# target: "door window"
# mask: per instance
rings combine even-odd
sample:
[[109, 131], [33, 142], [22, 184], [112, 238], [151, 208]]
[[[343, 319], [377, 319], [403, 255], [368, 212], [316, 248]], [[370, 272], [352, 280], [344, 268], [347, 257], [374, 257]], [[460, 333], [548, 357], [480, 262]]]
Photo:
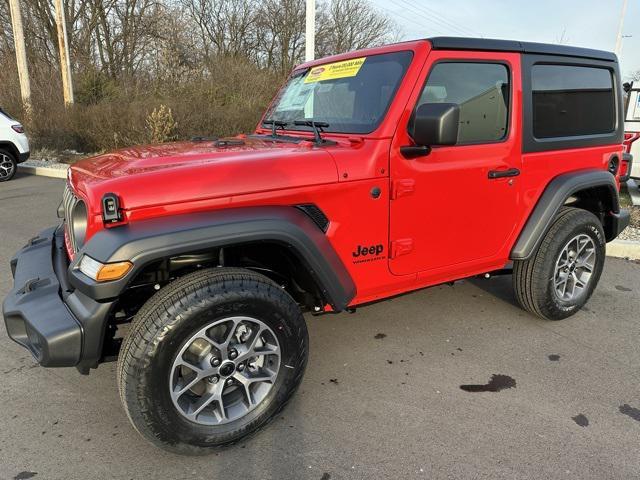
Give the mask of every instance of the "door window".
[[493, 63], [455, 62], [442, 62], [434, 65], [418, 101], [418, 106], [427, 103], [454, 103], [460, 107], [460, 122], [457, 144], [486, 143], [500, 141], [507, 136], [510, 88], [509, 81], [509, 72], [505, 64]]

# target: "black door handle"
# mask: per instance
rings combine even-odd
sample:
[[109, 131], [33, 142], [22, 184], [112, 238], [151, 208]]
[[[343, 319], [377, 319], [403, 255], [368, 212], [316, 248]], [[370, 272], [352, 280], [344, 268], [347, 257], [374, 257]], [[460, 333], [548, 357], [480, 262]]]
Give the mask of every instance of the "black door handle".
[[512, 168], [505, 170], [490, 170], [488, 173], [488, 179], [495, 179], [509, 177], [514, 177], [520, 175], [520, 170], [516, 168]]

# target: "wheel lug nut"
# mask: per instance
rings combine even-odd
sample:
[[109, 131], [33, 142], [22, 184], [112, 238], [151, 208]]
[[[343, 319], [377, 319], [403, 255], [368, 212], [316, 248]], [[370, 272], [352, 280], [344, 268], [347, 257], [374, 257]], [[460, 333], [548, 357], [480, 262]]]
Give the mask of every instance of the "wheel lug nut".
[[239, 366], [238, 364], [237, 370], [239, 371], [243, 371], [244, 369], [244, 364], [240, 364]]
[[232, 361], [233, 360], [238, 357], [238, 353], [235, 349], [231, 349], [229, 353], [229, 357]]
[[214, 367], [218, 367], [221, 363], [220, 359], [215, 357], [211, 359], [211, 365]]
[[233, 384], [233, 379], [230, 378], [226, 380], [228, 381], [226, 382], [228, 386]]
[[216, 384], [219, 380], [219, 376], [218, 375], [214, 375], [207, 378], [207, 381], [212, 384]]

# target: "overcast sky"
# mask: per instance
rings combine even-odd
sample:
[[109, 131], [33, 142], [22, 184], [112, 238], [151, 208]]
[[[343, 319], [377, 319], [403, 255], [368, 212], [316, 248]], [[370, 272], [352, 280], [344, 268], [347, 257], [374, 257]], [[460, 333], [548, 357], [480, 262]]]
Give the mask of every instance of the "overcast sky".
[[[371, 0], [380, 10], [393, 18], [401, 28], [404, 40], [444, 35], [451, 36], [475, 36], [565, 44], [614, 51], [619, 19], [623, 0]], [[629, 0], [624, 26], [624, 34], [633, 36], [624, 39], [621, 61], [623, 77], [640, 69], [640, 0]]]

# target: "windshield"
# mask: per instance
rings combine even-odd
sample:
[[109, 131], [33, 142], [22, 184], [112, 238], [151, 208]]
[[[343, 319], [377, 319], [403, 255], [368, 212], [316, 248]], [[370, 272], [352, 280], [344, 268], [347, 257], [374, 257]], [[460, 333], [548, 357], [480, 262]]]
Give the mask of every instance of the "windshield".
[[325, 132], [346, 133], [370, 133], [376, 129], [381, 122], [412, 59], [412, 52], [404, 51], [357, 58], [323, 65], [294, 72], [286, 84], [281, 90], [264, 118], [273, 121], [287, 122], [286, 130], [311, 130], [308, 126], [294, 125], [294, 121], [311, 120], [329, 125], [322, 128]]

